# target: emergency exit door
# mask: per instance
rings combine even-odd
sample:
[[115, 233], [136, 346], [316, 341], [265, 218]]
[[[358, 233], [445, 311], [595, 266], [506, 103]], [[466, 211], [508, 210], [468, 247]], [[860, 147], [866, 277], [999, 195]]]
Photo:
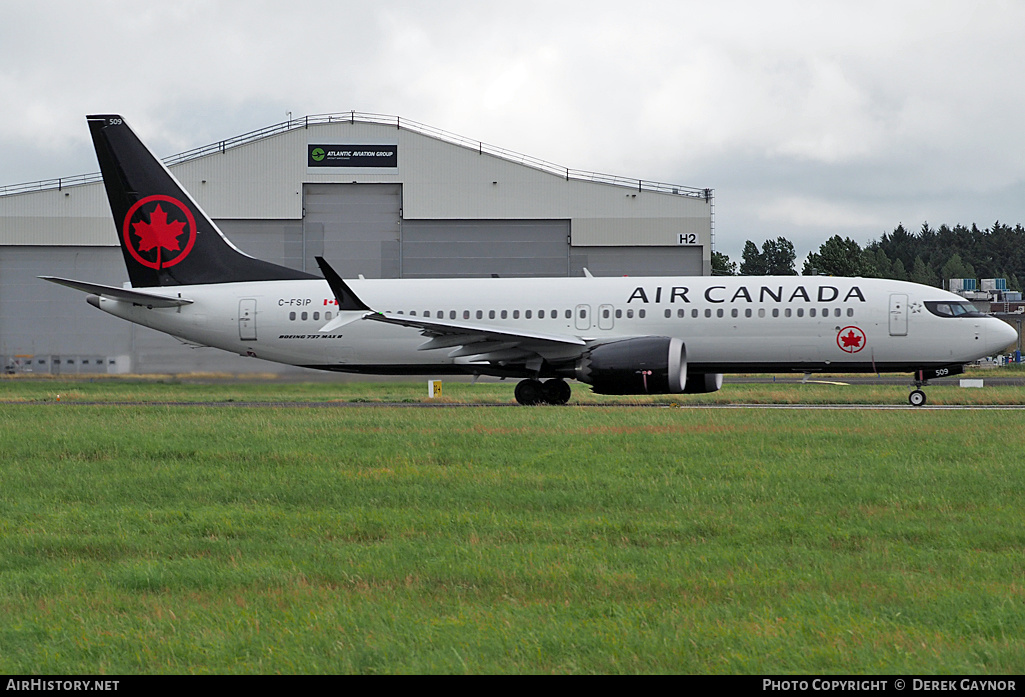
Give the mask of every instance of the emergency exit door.
[[241, 299], [239, 307], [239, 333], [241, 341], [257, 341], [256, 313], [256, 299]]
[[575, 323], [577, 330], [587, 330], [591, 328], [590, 309], [590, 305], [582, 304], [576, 306], [575, 313], [576, 320]]

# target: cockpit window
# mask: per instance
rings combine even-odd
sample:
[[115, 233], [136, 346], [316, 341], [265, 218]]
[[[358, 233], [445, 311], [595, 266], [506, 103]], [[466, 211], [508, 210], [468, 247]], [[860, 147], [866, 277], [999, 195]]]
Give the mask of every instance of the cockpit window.
[[924, 306], [933, 314], [942, 317], [979, 317], [984, 316], [975, 306], [968, 302], [948, 302], [926, 301]]

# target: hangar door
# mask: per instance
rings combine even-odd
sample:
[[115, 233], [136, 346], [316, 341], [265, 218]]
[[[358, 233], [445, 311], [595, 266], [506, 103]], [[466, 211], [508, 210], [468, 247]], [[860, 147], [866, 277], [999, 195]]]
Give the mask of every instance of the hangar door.
[[318, 270], [314, 257], [323, 256], [343, 278], [352, 278], [362, 274], [369, 278], [395, 278], [400, 276], [400, 250], [401, 184], [304, 184], [303, 253], [307, 270]]
[[405, 220], [402, 226], [402, 276], [406, 278], [450, 277], [487, 277], [494, 274], [504, 277], [568, 276], [569, 271], [569, 244], [570, 224], [568, 220]]

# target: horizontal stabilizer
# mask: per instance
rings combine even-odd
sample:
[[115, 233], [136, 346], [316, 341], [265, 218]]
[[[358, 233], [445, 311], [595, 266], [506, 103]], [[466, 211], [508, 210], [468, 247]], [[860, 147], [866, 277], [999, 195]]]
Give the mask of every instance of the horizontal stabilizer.
[[139, 290], [122, 288], [50, 276], [39, 276], [40, 279], [48, 281], [91, 294], [148, 307], [175, 307], [192, 304], [192, 300], [179, 297], [172, 297]]

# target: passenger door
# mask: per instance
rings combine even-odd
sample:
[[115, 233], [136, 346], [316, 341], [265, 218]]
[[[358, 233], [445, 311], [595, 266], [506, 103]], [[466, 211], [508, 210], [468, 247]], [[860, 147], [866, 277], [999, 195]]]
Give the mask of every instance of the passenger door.
[[256, 313], [256, 299], [241, 299], [239, 306], [239, 333], [241, 341], [257, 341]]
[[890, 294], [889, 321], [889, 334], [892, 336], [906, 336], [908, 323], [907, 312], [908, 296], [905, 294]]

